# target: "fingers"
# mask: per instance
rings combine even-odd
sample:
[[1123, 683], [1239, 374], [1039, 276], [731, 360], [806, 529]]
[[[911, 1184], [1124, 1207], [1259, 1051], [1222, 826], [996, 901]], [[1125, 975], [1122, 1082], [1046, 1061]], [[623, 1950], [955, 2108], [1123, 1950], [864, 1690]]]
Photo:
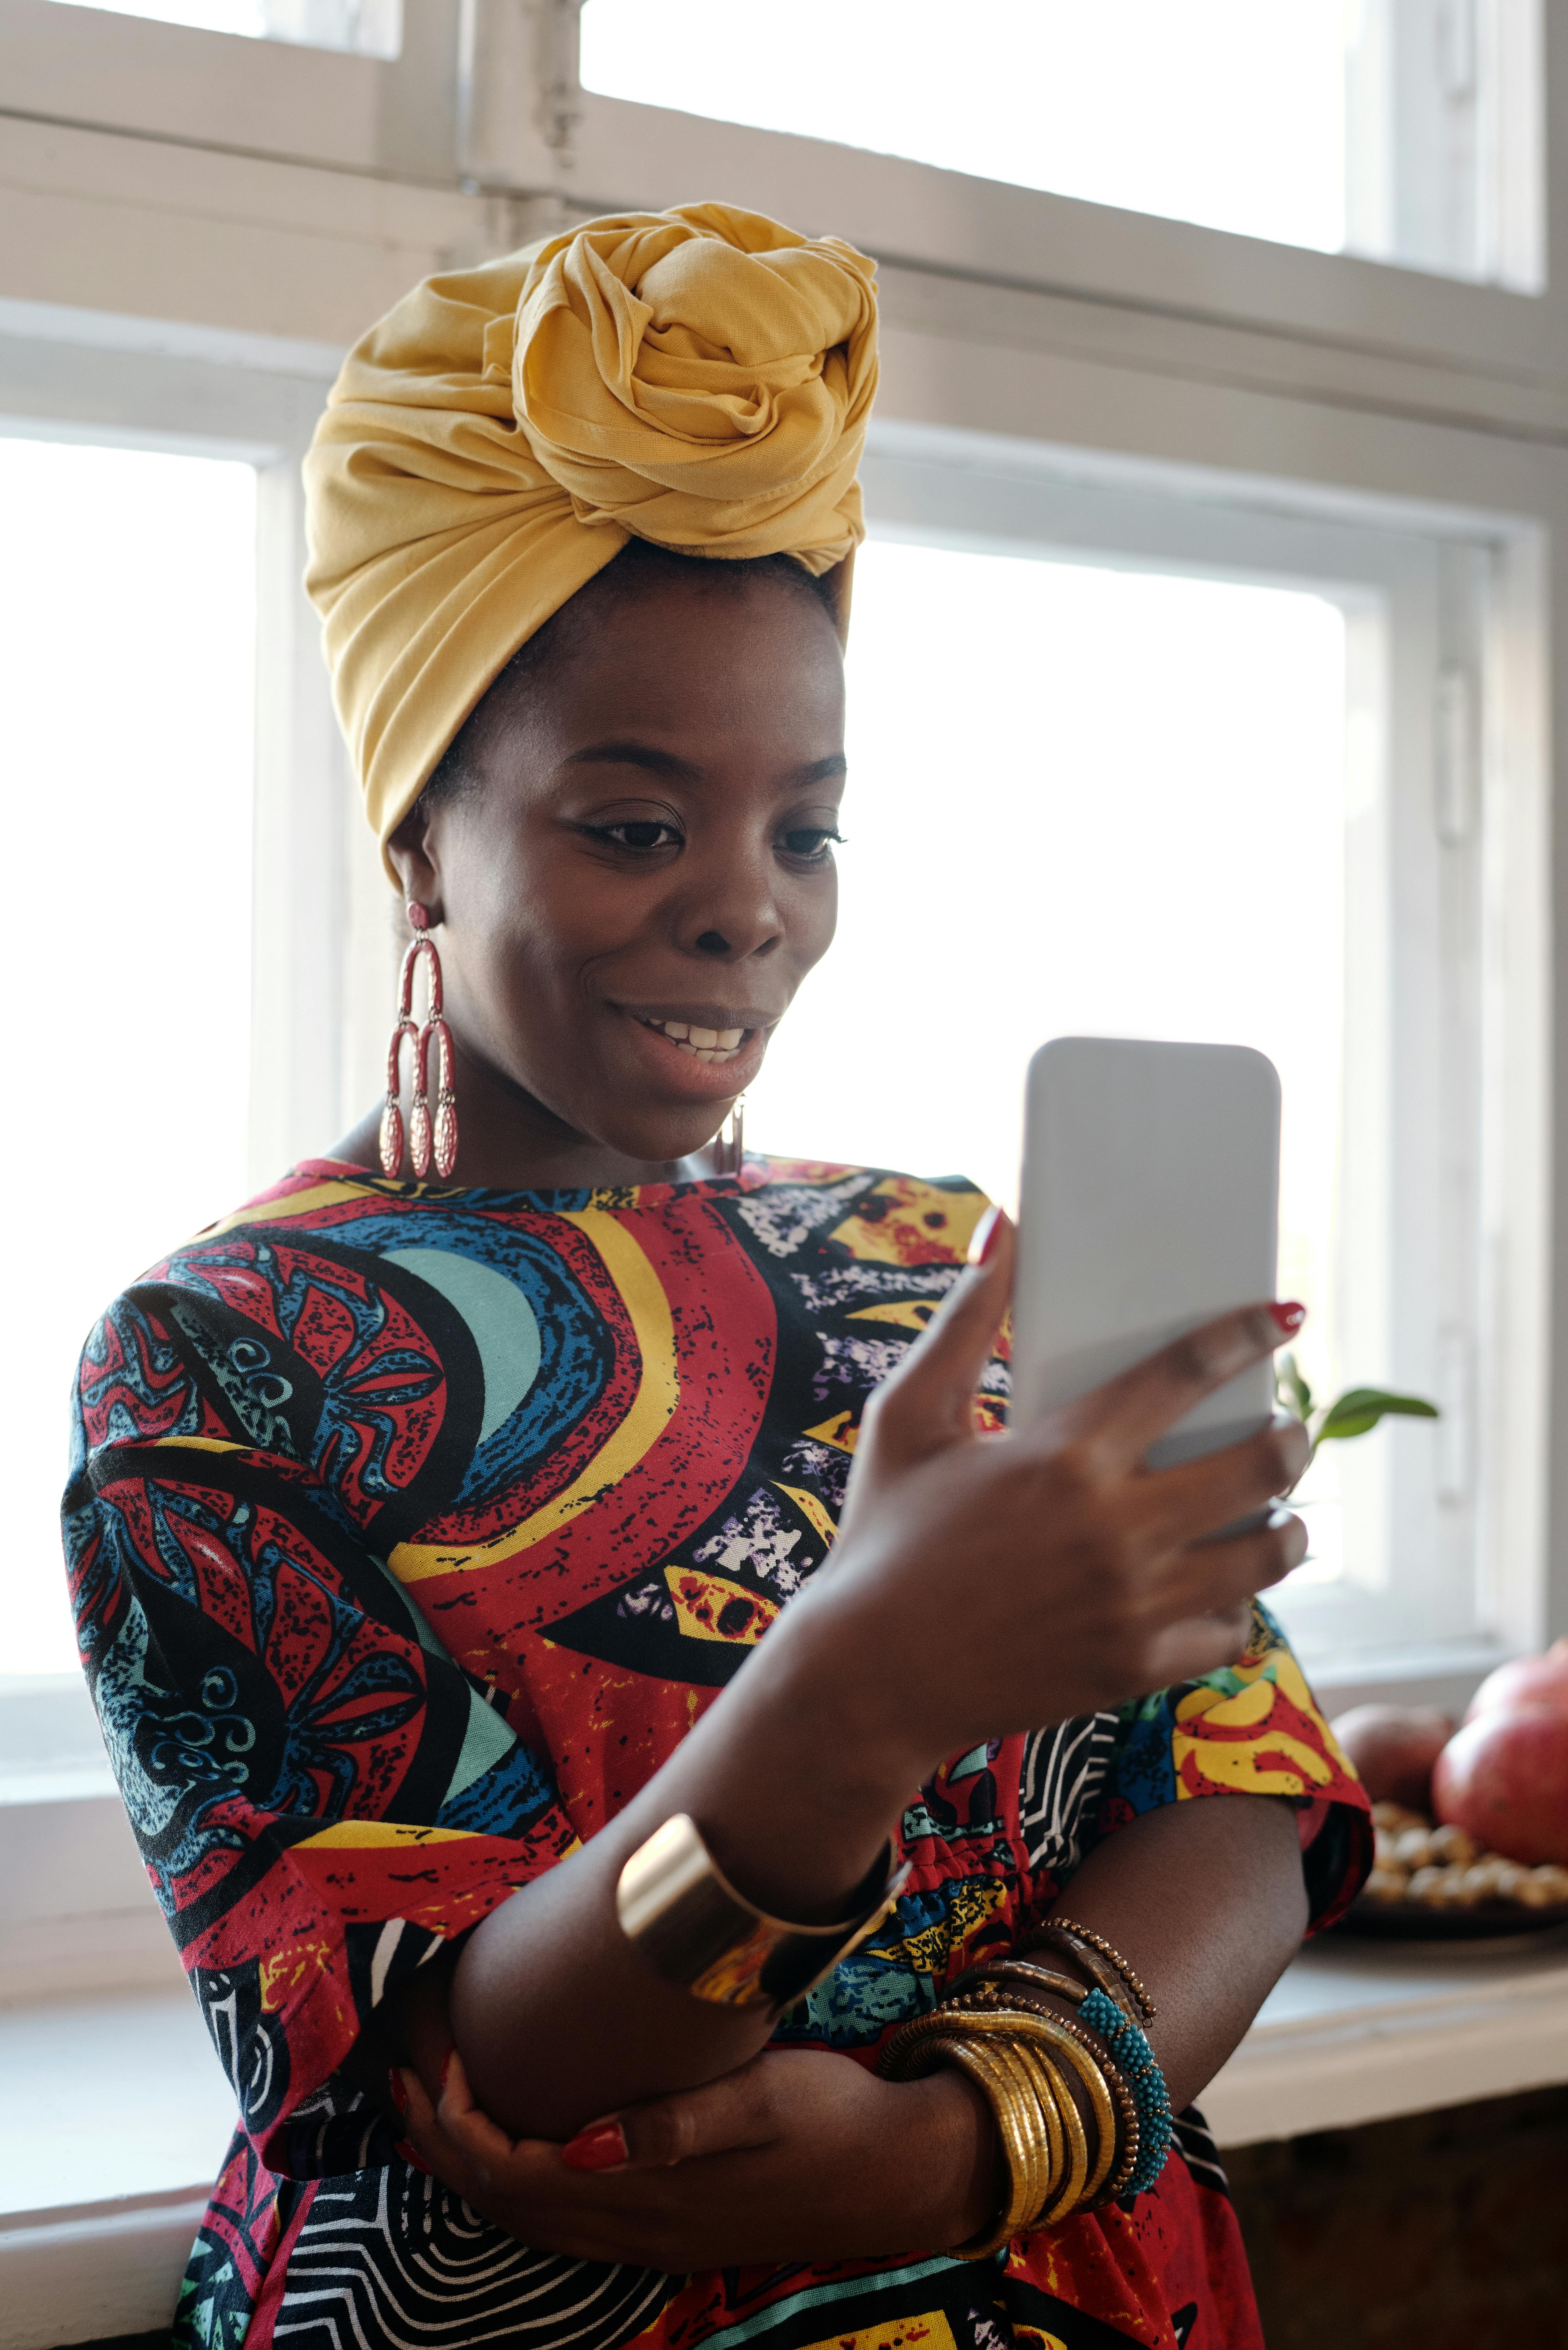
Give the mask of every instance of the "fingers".
[[1212, 1534], [1291, 1490], [1301, 1476], [1310, 1454], [1310, 1439], [1301, 1422], [1282, 1414], [1251, 1439], [1174, 1467], [1148, 1473], [1143, 1495], [1152, 1530], [1190, 1539]]
[[468, 2197], [476, 2182], [457, 2145], [441, 2127], [435, 2110], [418, 2072], [411, 2066], [398, 2068], [396, 2075], [402, 2092], [400, 2151], [413, 2158], [419, 2166], [457, 2192]]
[[514, 2153], [519, 2143], [511, 2139], [474, 2099], [460, 2056], [454, 2047], [450, 2051], [442, 2069], [440, 2097], [433, 2117], [447, 2138], [466, 2158], [486, 2173], [493, 2173]]
[[1252, 1614], [1250, 1599], [1214, 1612], [1194, 1616], [1167, 1627], [1152, 1642], [1147, 1668], [1150, 1689], [1168, 1688], [1203, 1677], [1241, 1662], [1251, 1632]]
[[1016, 1246], [1015, 1226], [1002, 1210], [993, 1208], [977, 1229], [975, 1256], [898, 1367], [877, 1389], [867, 1410], [882, 1448], [904, 1458], [919, 1458], [971, 1431], [971, 1407], [981, 1371], [993, 1349], [1011, 1296]]
[[599, 2131], [618, 2130], [626, 2152], [622, 2167], [635, 2168], [671, 2166], [701, 2157], [732, 2152], [769, 2143], [776, 2132], [762, 2069], [766, 2058], [759, 2056], [733, 2072], [699, 2088], [649, 2100], [591, 2126], [566, 2148], [564, 2159], [572, 2167], [573, 2147]]
[[463, 2064], [456, 2048], [453, 2044], [447, 2051], [441, 2069], [438, 2110], [443, 2121], [449, 2125], [459, 2116], [477, 2109]]
[[1308, 1533], [1302, 1520], [1291, 1513], [1277, 1510], [1268, 1524], [1254, 1534], [1194, 1544], [1177, 1555], [1162, 1600], [1172, 1619], [1234, 1610], [1258, 1591], [1276, 1584], [1301, 1564], [1308, 1547]]
[[1172, 1617], [1149, 1643], [1147, 1663], [1148, 1689], [1168, 1688], [1238, 1663], [1252, 1632], [1252, 1596], [1278, 1582], [1300, 1565], [1308, 1548], [1307, 1530], [1299, 1517], [1277, 1509], [1268, 1525], [1255, 1534], [1192, 1546], [1179, 1555], [1177, 1579], [1168, 1586], [1165, 1600]]
[[1204, 1398], [1272, 1353], [1300, 1328], [1303, 1309], [1264, 1302], [1235, 1310], [1181, 1336], [1129, 1370], [1052, 1416], [1044, 1430], [1054, 1438], [1092, 1436], [1127, 1464], [1141, 1461], [1149, 1445]]

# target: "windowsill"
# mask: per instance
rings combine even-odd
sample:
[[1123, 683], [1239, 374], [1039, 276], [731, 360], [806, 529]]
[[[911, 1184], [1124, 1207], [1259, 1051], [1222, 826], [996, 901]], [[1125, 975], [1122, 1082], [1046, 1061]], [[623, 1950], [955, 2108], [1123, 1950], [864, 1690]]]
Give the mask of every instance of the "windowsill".
[[188, 1991], [171, 1990], [30, 2002], [0, 2009], [0, 2106], [10, 2124], [0, 2142], [0, 2350], [31, 2350], [153, 2330], [170, 2323], [180, 2275], [234, 2125], [234, 2102]]
[[1479, 1640], [1362, 1650], [1336, 1648], [1319, 1653], [1282, 1607], [1280, 1611], [1305, 1674], [1324, 1713], [1331, 1718], [1363, 1703], [1386, 1703], [1434, 1708], [1458, 1718], [1484, 1677], [1516, 1652], [1495, 1643]]
[[[0, 2012], [0, 2108], [26, 2120], [0, 2150], [0, 2350], [31, 2350], [153, 2330], [167, 2324], [191, 2242], [232, 2126], [233, 2103], [192, 2002], [179, 1990], [17, 2005]], [[1333, 2128], [1568, 2080], [1568, 1932], [1518, 1945], [1406, 1947], [1341, 1941], [1313, 1949], [1298, 1958], [1202, 2102], [1220, 2147]]]
[[1271, 1995], [1243, 2043], [1205, 2093], [1201, 2105], [1220, 2147], [1339, 2128], [1568, 2081], [1568, 1929], [1490, 1942], [1410, 1944], [1330, 1937], [1302, 1952]]

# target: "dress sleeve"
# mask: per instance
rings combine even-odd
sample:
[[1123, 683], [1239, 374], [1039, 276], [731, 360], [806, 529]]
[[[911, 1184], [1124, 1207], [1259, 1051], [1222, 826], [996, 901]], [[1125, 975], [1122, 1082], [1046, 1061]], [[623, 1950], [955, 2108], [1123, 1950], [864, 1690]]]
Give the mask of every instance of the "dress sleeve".
[[1309, 1935], [1334, 1923], [1360, 1890], [1372, 1864], [1370, 1804], [1353, 1766], [1338, 1746], [1280, 1626], [1255, 1599], [1249, 1642], [1239, 1664], [1149, 1695], [1120, 1710], [1098, 1823], [1101, 1834], [1166, 1804], [1214, 1795], [1264, 1794], [1287, 1798], [1297, 1805], [1310, 1910]]
[[251, 1440], [277, 1369], [228, 1352], [228, 1370], [248, 1384], [245, 1413], [232, 1410], [189, 1342], [190, 1301], [154, 1285], [127, 1294], [91, 1334], [79, 1371], [64, 1533], [80, 1651], [113, 1768], [150, 1877], [261, 2160], [286, 2177], [328, 2176], [390, 2159], [392, 2131], [341, 2070], [378, 2002], [438, 1950], [573, 1848], [576, 1841], [547, 1769], [449, 1657], [310, 1461]]

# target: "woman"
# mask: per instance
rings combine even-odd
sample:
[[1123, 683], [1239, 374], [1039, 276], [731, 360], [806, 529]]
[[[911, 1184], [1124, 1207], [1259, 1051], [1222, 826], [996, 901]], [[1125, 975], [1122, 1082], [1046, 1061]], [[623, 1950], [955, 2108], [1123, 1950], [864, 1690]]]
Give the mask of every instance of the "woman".
[[[1300, 1322], [1288, 1306], [1233, 1314], [1033, 1433], [1001, 1436], [1012, 1232], [964, 1182], [748, 1159], [711, 1141], [833, 930], [848, 562], [862, 528], [854, 476], [876, 373], [871, 267], [847, 247], [713, 205], [606, 223], [417, 290], [349, 358], [311, 455], [312, 588], [371, 819], [441, 992], [420, 1036], [405, 984], [384, 1107], [125, 1292], [88, 1343], [66, 1528], [87, 1670], [145, 1858], [240, 2102], [242, 2123], [191, 2261], [178, 2335], [204, 2343], [663, 2345], [866, 2341], [1255, 2344], [1261, 2337], [1221, 2174], [1194, 2115], [1168, 2146], [1161, 2096], [1184, 2108], [1233, 2048], [1305, 1928], [1337, 1914], [1366, 1870], [1366, 1806], [1278, 1632], [1251, 1598], [1302, 1555], [1297, 1520], [1225, 1544], [1205, 1535], [1289, 1487], [1303, 1459], [1295, 1428], [1155, 1476], [1140, 1465], [1151, 1438]], [[846, 1005], [845, 1050], [872, 1051], [884, 1005]]]

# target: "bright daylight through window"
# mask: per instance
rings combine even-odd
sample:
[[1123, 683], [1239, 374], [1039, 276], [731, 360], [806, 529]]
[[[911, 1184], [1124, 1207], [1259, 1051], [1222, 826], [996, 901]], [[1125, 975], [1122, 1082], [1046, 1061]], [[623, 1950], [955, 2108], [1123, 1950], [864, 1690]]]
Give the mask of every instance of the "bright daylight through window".
[[1526, 194], [1534, 64], [1530, 32], [1518, 5], [1480, 12], [1463, 0], [903, 0], [892, 42], [887, 0], [798, 0], [786, 43], [763, 14], [738, 12], [724, 0], [587, 0], [582, 14], [582, 82], [607, 96], [825, 140], [982, 177], [1278, 242], [1532, 286], [1539, 274]]
[[[673, 0], [654, 10], [642, 0], [587, 0], [581, 23], [583, 82], [607, 94], [847, 143], [981, 176], [1328, 250], [1344, 243], [1345, 42], [1340, 0], [1201, 0], [1188, 8], [1146, 0], [1085, 7], [1072, 0], [984, 0], [957, 19], [948, 0], [905, 0], [898, 43], [888, 43], [885, 8], [864, 0], [805, 0], [801, 39], [777, 43], [763, 18], [738, 16], [725, 0]], [[817, 70], [826, 52], [836, 58], [833, 75]]]
[[[1345, 622], [1340, 608], [1317, 594], [871, 541], [857, 556], [849, 659], [851, 784], [845, 804], [840, 932], [830, 957], [783, 1027], [748, 1107], [748, 1128], [765, 1148], [973, 1179], [1003, 1199], [1016, 1196], [1023, 1070], [1031, 1050], [1053, 1034], [1093, 1033], [1245, 1043], [1269, 1054], [1283, 1080], [1281, 1290], [1313, 1308], [1303, 1352], [1314, 1386], [1369, 1371], [1337, 1360], [1335, 1298], [1345, 954]], [[1326, 1449], [1311, 1485], [1314, 1579], [1334, 1576], [1342, 1558], [1334, 1447]]]
[[26, 974], [24, 1094], [27, 1135], [7, 1155], [4, 1184], [13, 1247], [5, 1286], [13, 1339], [0, 1377], [10, 1526], [0, 1585], [0, 1656], [6, 1672], [71, 1672], [76, 1653], [65, 1596], [57, 1508], [66, 1471], [69, 1388], [78, 1350], [96, 1317], [129, 1278], [244, 1196], [249, 1014], [255, 488], [250, 465], [139, 451], [0, 438], [0, 504], [6, 516], [6, 562], [0, 578], [0, 686], [12, 838], [28, 885], [13, 892], [7, 918], [13, 972]]
[[62, 0], [62, 5], [83, 5], [196, 29], [257, 38], [267, 38], [386, 58], [397, 57], [401, 46], [402, 0]]

